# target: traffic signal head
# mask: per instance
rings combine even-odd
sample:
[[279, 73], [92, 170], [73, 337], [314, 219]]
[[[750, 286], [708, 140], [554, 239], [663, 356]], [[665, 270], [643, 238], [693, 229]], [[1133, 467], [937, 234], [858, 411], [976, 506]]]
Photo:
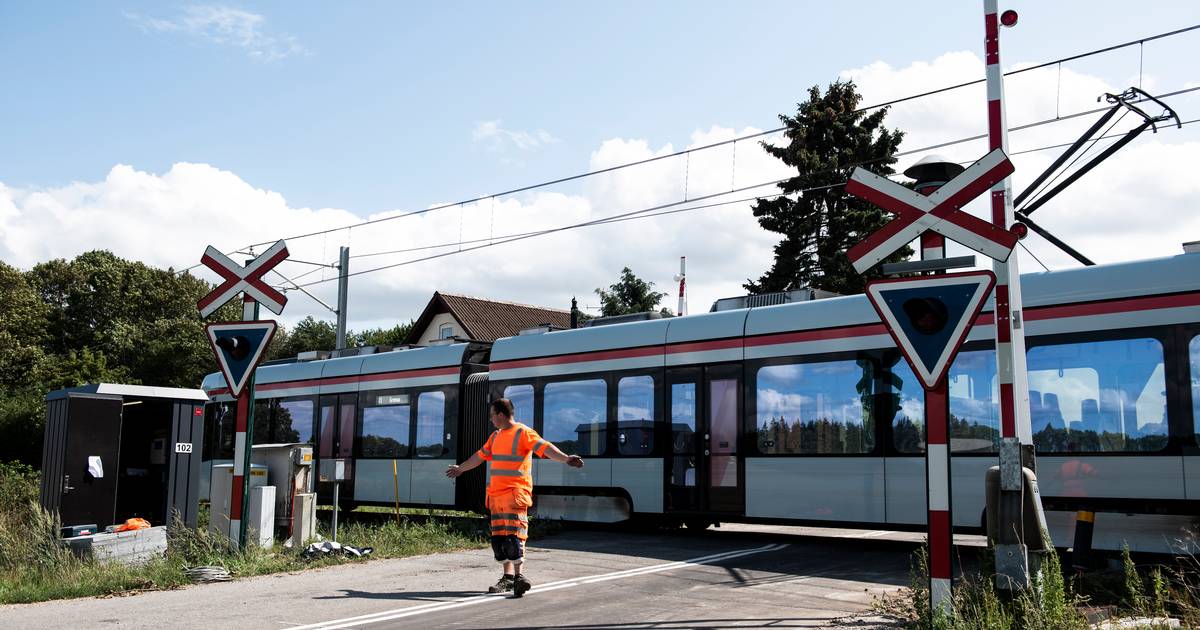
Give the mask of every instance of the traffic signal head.
[[236, 360], [243, 360], [248, 357], [251, 351], [251, 345], [248, 339], [240, 335], [228, 336], [218, 338], [215, 342], [217, 346], [226, 351], [230, 358]]
[[912, 323], [916, 331], [922, 334], [929, 335], [938, 333], [946, 326], [949, 316], [947, 306], [942, 300], [932, 297], [912, 298], [905, 301], [902, 306], [903, 311]]

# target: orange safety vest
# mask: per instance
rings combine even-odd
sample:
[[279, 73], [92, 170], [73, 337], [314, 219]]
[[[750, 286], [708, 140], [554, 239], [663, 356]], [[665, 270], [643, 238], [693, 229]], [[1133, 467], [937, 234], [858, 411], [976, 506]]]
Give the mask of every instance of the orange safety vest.
[[533, 488], [531, 453], [543, 458], [550, 444], [529, 426], [514, 422], [510, 429], [493, 431], [479, 452], [480, 457], [491, 464], [488, 494], [493, 495], [513, 489], [520, 489], [531, 493]]

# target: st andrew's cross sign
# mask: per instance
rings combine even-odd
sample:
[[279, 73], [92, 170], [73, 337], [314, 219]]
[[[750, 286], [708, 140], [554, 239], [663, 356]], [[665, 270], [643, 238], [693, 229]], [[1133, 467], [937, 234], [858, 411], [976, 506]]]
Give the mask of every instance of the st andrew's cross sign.
[[962, 207], [1013, 172], [1014, 168], [1002, 149], [995, 149], [927, 197], [888, 179], [874, 174], [860, 167], [856, 168], [846, 186], [847, 192], [872, 203], [896, 215], [893, 220], [846, 252], [856, 271], [863, 273], [927, 231], [933, 231], [982, 254], [1000, 261], [1006, 261], [1018, 239], [1017, 235], [962, 211]]

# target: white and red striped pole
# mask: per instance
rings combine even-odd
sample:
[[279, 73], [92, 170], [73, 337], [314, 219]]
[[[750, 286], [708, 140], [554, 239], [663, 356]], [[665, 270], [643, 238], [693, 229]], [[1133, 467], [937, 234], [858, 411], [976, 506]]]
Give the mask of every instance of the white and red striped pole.
[[679, 284], [677, 315], [682, 316], [687, 314], [686, 295], [686, 256], [681, 256], [680, 261], [680, 274], [674, 279], [678, 280]]
[[[244, 516], [249, 504], [249, 491], [248, 482], [250, 474], [251, 460], [250, 438], [253, 434], [253, 416], [255, 376], [252, 372], [246, 385], [237, 397], [236, 405], [235, 443], [232, 486], [230, 496], [230, 519], [229, 538], [240, 548], [244, 548], [247, 542], [247, 522]], [[243, 298], [243, 321], [256, 321], [258, 316], [258, 303], [246, 294]]]
[[[939, 609], [945, 617], [953, 617], [953, 568], [952, 556], [953, 544], [951, 500], [951, 463], [950, 459], [948, 375], [942, 378], [934, 388], [925, 390], [924, 402], [926, 437], [927, 524], [928, 528], [930, 593], [931, 613], [935, 617]], [[929, 156], [905, 171], [905, 175], [917, 180], [915, 190], [923, 195], [930, 196], [963, 168], [938, 156]], [[927, 230], [920, 237], [921, 261], [945, 259], [945, 236]], [[944, 271], [934, 272], [940, 276]]]
[[[1031, 423], [1028, 398], [1029, 392], [1018, 257], [1015, 252], [1004, 262], [994, 261], [995, 287], [995, 337], [1000, 418], [1000, 489], [996, 518], [998, 525], [995, 556], [999, 587], [1007, 589], [1028, 586], [1030, 570], [1027, 541], [1022, 540], [1024, 466], [1033, 467], [1033, 456]], [[998, 0], [984, 0], [985, 26], [985, 52], [989, 148], [1008, 150], [1008, 140], [1002, 68], [1000, 63], [999, 32], [1001, 26], [1014, 27], [1018, 17], [1015, 11], [998, 12]], [[1015, 220], [1010, 178], [1004, 178], [991, 189], [992, 224], [1007, 230]], [[1039, 512], [1035, 522], [1044, 523], [1044, 518]], [[1040, 512], [1041, 505], [1033, 507]]]
[[[1022, 320], [1022, 304], [1019, 277], [1018, 257], [1012, 254], [1006, 262], [994, 262], [994, 272], [997, 278], [995, 290], [996, 343], [1002, 439], [1017, 439], [1019, 444], [1032, 444], [1028, 399], [1028, 381]], [[989, 150], [999, 148], [1008, 151], [1008, 138], [1003, 97], [1004, 91], [998, 41], [1001, 18], [997, 13], [997, 0], [985, 0], [985, 51]], [[993, 186], [991, 193], [992, 224], [1007, 230], [1015, 220], [1011, 189], [1011, 179], [1006, 177]], [[1010, 26], [1016, 24], [1016, 12], [1006, 11], [1003, 24]]]
[[936, 387], [925, 391], [926, 458], [929, 553], [930, 599], [933, 614], [940, 609], [945, 616], [953, 616], [952, 577], [952, 558], [953, 540], [952, 536], [948, 380], [948, 375], [942, 378]]

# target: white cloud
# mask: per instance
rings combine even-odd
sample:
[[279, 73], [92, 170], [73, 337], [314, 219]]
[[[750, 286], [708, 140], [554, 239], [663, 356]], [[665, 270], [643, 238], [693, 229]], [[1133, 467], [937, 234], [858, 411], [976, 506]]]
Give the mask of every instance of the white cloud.
[[[1097, 262], [1106, 263], [1181, 253], [1180, 242], [1200, 238], [1200, 216], [1191, 210], [1200, 195], [1200, 181], [1189, 174], [1200, 160], [1200, 144], [1189, 127], [1180, 132], [1163, 124], [1158, 135], [1147, 132], [1072, 185], [1033, 215], [1038, 223]], [[1097, 98], [1137, 83], [1138, 77], [1121, 76], [1111, 80], [1054, 66], [1026, 72], [1006, 78], [1006, 113], [1010, 128], [1106, 106]], [[893, 106], [884, 124], [906, 132], [902, 151], [986, 133], [985, 92], [981, 84]], [[983, 77], [984, 62], [972, 52], [953, 52], [929, 62], [916, 62], [900, 69], [881, 62], [843, 72], [841, 77], [854, 79], [868, 104], [879, 102]], [[1101, 114], [1097, 113], [1010, 133], [1010, 151], [1016, 170], [1013, 176], [1014, 195], [1020, 192], [1041, 172], [1065, 149], [1020, 153], [1025, 150], [1075, 141]], [[1079, 264], [1035, 234], [1022, 243], [1050, 268], [1074, 267]], [[953, 161], [974, 161], [988, 152], [985, 139], [934, 150]], [[1148, 74], [1142, 80], [1148, 90], [1163, 92], [1185, 87]], [[1188, 94], [1169, 101], [1179, 111], [1194, 110], [1200, 99]], [[1121, 133], [1141, 121], [1131, 113], [1109, 133]], [[1042, 268], [1023, 250], [1020, 254], [1023, 272]], [[978, 216], [990, 216], [980, 199], [966, 208]], [[926, 153], [903, 157], [896, 169], [899, 173]], [[949, 255], [973, 253], [951, 243]]]
[[193, 5], [184, 8], [182, 14], [170, 19], [158, 18], [128, 12], [125, 16], [145, 31], [183, 33], [202, 41], [241, 48], [252, 58], [263, 61], [275, 61], [292, 55], [307, 54], [307, 50], [291, 34], [270, 35], [264, 32], [265, 16], [238, 9], [219, 5]]
[[[567, 309], [573, 294], [583, 306], [599, 304], [592, 290], [613, 283], [624, 265], [668, 294], [663, 305], [675, 308], [673, 275], [680, 255], [688, 256], [690, 310], [703, 313], [715, 299], [740, 294], [746, 278], [756, 278], [770, 266], [778, 237], [759, 228], [749, 209], [749, 201], [719, 207], [573, 230], [356, 276], [350, 282], [350, 328], [390, 325], [417, 316], [435, 289]], [[226, 251], [250, 243], [351, 224], [362, 219], [345, 209], [294, 207], [279, 192], [264, 190], [230, 172], [204, 164], [178, 163], [162, 174], [116, 165], [103, 180], [50, 188], [21, 189], [0, 184], [0, 259], [23, 268], [57, 257], [69, 258], [89, 249], [106, 248], [123, 257], [176, 268], [195, 264], [208, 243]], [[791, 175], [786, 167], [763, 151], [757, 138], [597, 176], [562, 191], [541, 190], [288, 242], [294, 261], [335, 261], [339, 245], [350, 245], [353, 256], [449, 242], [451, 246], [400, 254], [352, 259], [352, 273], [429, 255], [471, 248], [471, 241], [577, 223], [678, 201], [769, 181]], [[1179, 141], [1183, 134], [1167, 130], [1139, 139], [1036, 215], [1053, 232], [1103, 263], [1177, 253], [1180, 241], [1200, 239], [1200, 215], [1190, 210], [1200, 195], [1200, 183], [1190, 172], [1200, 160], [1200, 142]], [[906, 149], [984, 131], [983, 89], [944, 96], [940, 106], [920, 101], [895, 107], [887, 123], [907, 130]], [[898, 68], [877, 64], [850, 71], [870, 102], [983, 75], [981, 62], [967, 53], [952, 53], [922, 65]], [[1018, 125], [1054, 115], [1056, 77], [1035, 70], [1009, 83], [1009, 119]], [[594, 149], [586, 166], [590, 170], [671, 154], [677, 145], [640, 138], [609, 138]], [[1094, 106], [1099, 91], [1113, 91], [1099, 78], [1063, 71], [1061, 112]], [[1013, 135], [1014, 150], [1073, 140], [1077, 131], [1049, 125]], [[693, 132], [684, 148], [694, 148], [759, 131], [714, 126]], [[288, 324], [309, 314], [331, 320], [332, 314], [294, 290], [282, 321]], [[1055, 152], [1016, 155], [1018, 189], [1055, 156]], [[1025, 243], [1048, 265], [1062, 267], [1076, 264], [1033, 235]], [[955, 159], [974, 160], [987, 151], [982, 142], [943, 150]], [[335, 303], [335, 281], [308, 288], [326, 303]], [[481, 130], [485, 137], [516, 144], [498, 122]], [[315, 269], [298, 262], [285, 262], [280, 270], [292, 277]], [[328, 269], [308, 274], [302, 282], [334, 277]], [[775, 192], [767, 187], [728, 197], [734, 199]], [[408, 208], [376, 213], [368, 219], [398, 215]], [[201, 268], [197, 273], [213, 281], [217, 277]]]
[[501, 149], [510, 144], [520, 150], [530, 150], [546, 145], [560, 142], [560, 140], [545, 130], [539, 129], [532, 132], [508, 130], [501, 127], [501, 119], [477, 122], [472, 134], [473, 141], [487, 143], [493, 149]]

